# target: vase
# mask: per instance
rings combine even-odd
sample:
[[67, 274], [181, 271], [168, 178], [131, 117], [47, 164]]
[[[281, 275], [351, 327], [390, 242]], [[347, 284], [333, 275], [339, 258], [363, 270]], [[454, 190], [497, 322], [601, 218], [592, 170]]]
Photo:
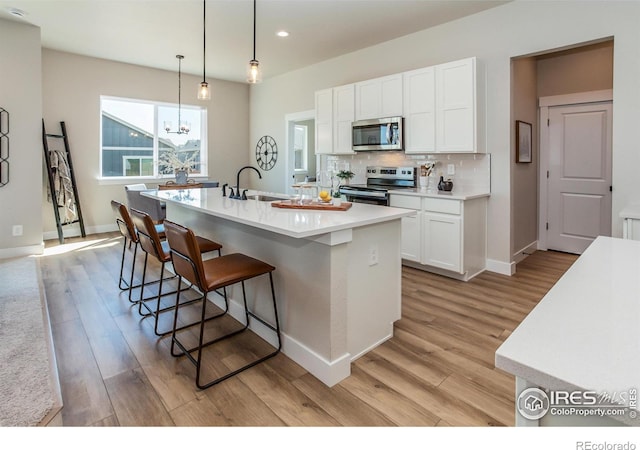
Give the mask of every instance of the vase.
[[176, 170], [175, 172], [176, 184], [180, 185], [184, 185], [187, 184], [188, 176], [188, 172], [185, 170]]

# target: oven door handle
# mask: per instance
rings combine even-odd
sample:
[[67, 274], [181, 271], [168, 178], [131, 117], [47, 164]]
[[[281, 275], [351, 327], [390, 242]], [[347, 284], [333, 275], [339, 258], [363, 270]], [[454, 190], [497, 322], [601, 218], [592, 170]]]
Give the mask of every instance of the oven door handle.
[[367, 191], [363, 191], [347, 188], [340, 188], [340, 193], [346, 195], [363, 197], [380, 198], [387, 198], [387, 192]]

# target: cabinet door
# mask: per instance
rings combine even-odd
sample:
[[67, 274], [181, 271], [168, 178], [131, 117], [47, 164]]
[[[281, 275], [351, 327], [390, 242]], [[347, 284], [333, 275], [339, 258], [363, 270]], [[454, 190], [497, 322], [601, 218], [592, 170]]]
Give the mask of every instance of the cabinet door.
[[353, 153], [352, 142], [352, 123], [355, 119], [355, 86], [352, 84], [339, 87], [333, 89], [333, 106], [334, 138], [333, 153], [340, 154]]
[[381, 93], [379, 80], [375, 79], [356, 83], [355, 86], [355, 120], [362, 120], [380, 118], [381, 104]]
[[403, 217], [401, 220], [401, 231], [402, 235], [401, 240], [401, 255], [403, 259], [409, 260], [417, 262], [421, 262], [422, 242], [422, 237], [421, 226], [423, 213], [418, 211], [415, 216]]
[[403, 112], [403, 81], [402, 74], [396, 74], [387, 77], [381, 78], [380, 81], [381, 98], [380, 107], [381, 108], [379, 117], [401, 117]]
[[396, 74], [390, 76], [378, 78], [361, 82], [355, 83], [355, 120], [375, 119], [379, 118], [401, 116], [402, 114], [402, 74]]
[[403, 86], [404, 98], [403, 105], [405, 153], [418, 153], [435, 152], [435, 70], [432, 66], [431, 67], [403, 73]]
[[315, 92], [315, 110], [316, 114], [315, 121], [315, 154], [325, 154], [332, 153], [333, 149], [333, 90], [330, 89]]
[[436, 92], [436, 144], [438, 152], [477, 152], [476, 131], [476, 94], [475, 57], [435, 66]]
[[425, 211], [423, 221], [424, 225], [423, 232], [423, 255], [422, 264], [433, 266], [463, 274], [462, 249], [462, 236], [461, 217], [452, 215], [426, 212]]

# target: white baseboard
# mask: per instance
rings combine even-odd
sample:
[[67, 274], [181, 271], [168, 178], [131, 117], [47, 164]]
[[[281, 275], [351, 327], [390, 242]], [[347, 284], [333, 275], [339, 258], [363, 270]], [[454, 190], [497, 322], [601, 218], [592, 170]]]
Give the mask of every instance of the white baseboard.
[[44, 250], [44, 242], [39, 244], [5, 249], [0, 249], [0, 259], [4, 259], [24, 256], [35, 255], [39, 255], [43, 254]]
[[[112, 224], [102, 225], [87, 227], [85, 227], [85, 231], [86, 235], [118, 231], [117, 224], [116, 226], [115, 222]], [[81, 236], [79, 225], [75, 224], [69, 227], [63, 227], [63, 235], [65, 238], [70, 237], [77, 237]], [[58, 233], [56, 229], [52, 231], [43, 231], [43, 240], [49, 240], [58, 239]]]
[[[328, 361], [323, 357], [285, 333], [281, 332], [282, 345], [281, 350], [284, 354], [303, 367], [310, 373], [330, 388], [350, 375], [351, 354], [347, 353], [332, 361]], [[250, 325], [250, 329], [273, 346], [277, 346], [277, 339], [273, 331], [257, 320], [251, 320]], [[229, 298], [229, 313], [238, 320], [244, 323], [244, 309], [238, 301]], [[224, 308], [224, 302], [220, 296], [213, 294], [208, 299], [221, 308]]]
[[512, 256], [513, 262], [516, 264], [522, 261], [531, 254], [535, 252], [538, 248], [538, 241], [536, 240], [516, 252]]
[[486, 259], [486, 270], [497, 273], [505, 275], [511, 276], [515, 273], [516, 265], [514, 262], [508, 263], [490, 259]]

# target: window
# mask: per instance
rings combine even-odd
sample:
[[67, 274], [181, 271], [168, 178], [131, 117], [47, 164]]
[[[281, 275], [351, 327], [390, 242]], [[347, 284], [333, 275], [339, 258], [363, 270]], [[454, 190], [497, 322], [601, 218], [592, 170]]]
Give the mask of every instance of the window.
[[307, 172], [308, 170], [307, 148], [308, 144], [308, 129], [306, 125], [300, 125], [296, 124], [294, 128], [294, 170], [300, 172]]
[[[173, 176], [175, 165], [189, 166], [191, 174], [206, 175], [207, 150], [206, 143], [206, 109], [197, 106], [181, 105], [180, 112], [180, 122], [189, 124], [189, 134], [178, 134], [167, 132], [177, 130], [178, 120], [178, 105], [102, 96], [101, 101], [101, 176], [106, 178], [113, 177], [147, 177], [152, 178]], [[168, 161], [173, 162], [173, 167], [169, 165]]]
[[153, 176], [153, 157], [123, 156], [123, 176], [132, 176], [136, 177], [143, 176]]

